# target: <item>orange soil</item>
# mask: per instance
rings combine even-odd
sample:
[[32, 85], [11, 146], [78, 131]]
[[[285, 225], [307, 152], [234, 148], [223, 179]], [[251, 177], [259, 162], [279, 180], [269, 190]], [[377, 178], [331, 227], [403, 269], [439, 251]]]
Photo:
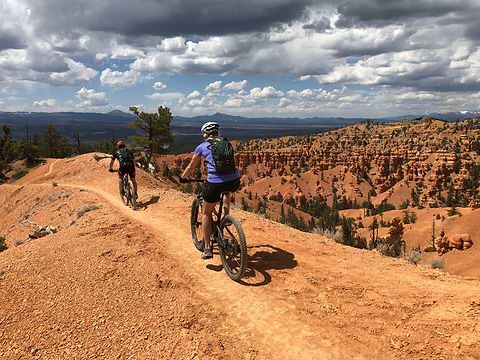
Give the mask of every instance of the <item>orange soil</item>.
[[[202, 262], [190, 241], [189, 212], [191, 197], [170, 189], [143, 173], [139, 173], [141, 210], [134, 211], [122, 205], [116, 193], [116, 176], [107, 172], [107, 160], [96, 163], [90, 154], [73, 159], [62, 160], [44, 168], [39, 177], [27, 179], [29, 185], [4, 185], [0, 187], [0, 228], [11, 248], [0, 254], [0, 354], [1, 359], [36, 358], [92, 358], [265, 359], [445, 359], [450, 358], [477, 359], [480, 352], [480, 281], [461, 278], [424, 267], [416, 267], [403, 260], [385, 258], [376, 253], [341, 246], [317, 235], [302, 233], [277, 223], [238, 210], [233, 213], [241, 219], [246, 231], [250, 258], [247, 276], [241, 284], [233, 282], [222, 272], [218, 255], [210, 262]], [[28, 231], [22, 218], [44, 225], [51, 224], [60, 227], [57, 234], [15, 247], [12, 241], [25, 237]], [[95, 204], [101, 208], [76, 219], [76, 212], [83, 204]]]

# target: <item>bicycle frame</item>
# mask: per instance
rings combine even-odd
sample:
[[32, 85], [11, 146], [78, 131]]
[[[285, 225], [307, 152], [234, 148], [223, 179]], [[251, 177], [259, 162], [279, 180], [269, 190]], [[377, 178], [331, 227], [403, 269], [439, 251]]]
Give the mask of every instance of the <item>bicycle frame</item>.
[[[228, 214], [224, 206], [226, 202], [225, 196], [230, 196], [231, 192], [220, 193], [220, 198], [218, 204], [218, 208], [215, 203], [210, 219], [212, 226], [211, 240], [219, 246], [219, 255], [221, 259], [223, 268], [229, 277], [235, 281], [239, 281], [245, 273], [248, 260], [247, 246], [244, 232], [239, 220], [232, 215]], [[204, 251], [205, 244], [199, 233], [201, 229], [204, 200], [201, 192], [196, 194], [195, 198], [192, 203], [191, 212], [191, 225], [192, 239], [195, 246], [198, 251]], [[198, 179], [182, 179], [181, 183], [190, 182], [204, 182], [204, 180]]]
[[[219, 245], [223, 247], [225, 246], [221, 232], [219, 231], [221, 223], [223, 219], [223, 208], [224, 198], [227, 193], [222, 193], [220, 197], [219, 205], [219, 209], [217, 212], [217, 205], [213, 210], [211, 219], [212, 223], [212, 234], [215, 238]], [[196, 195], [200, 203], [200, 205], [203, 209], [203, 201], [204, 201], [202, 193]], [[217, 217], [214, 220], [214, 214]]]

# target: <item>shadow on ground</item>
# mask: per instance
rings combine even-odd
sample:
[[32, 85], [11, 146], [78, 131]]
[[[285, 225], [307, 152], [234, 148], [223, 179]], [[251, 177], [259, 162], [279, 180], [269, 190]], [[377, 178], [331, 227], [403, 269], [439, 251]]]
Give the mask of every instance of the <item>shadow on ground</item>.
[[149, 205], [152, 205], [158, 202], [160, 198], [159, 196], [152, 196], [149, 200], [145, 202], [141, 202], [137, 203], [137, 209], [147, 209]]
[[[269, 270], [286, 270], [295, 268], [298, 264], [295, 258], [294, 254], [277, 247], [270, 245], [256, 245], [248, 247], [248, 255], [249, 253], [247, 268], [244, 277], [238, 282], [241, 284], [247, 286], [263, 286], [269, 284], [273, 280]], [[216, 265], [208, 264], [207, 269], [215, 271], [222, 271], [223, 269], [222, 265]]]

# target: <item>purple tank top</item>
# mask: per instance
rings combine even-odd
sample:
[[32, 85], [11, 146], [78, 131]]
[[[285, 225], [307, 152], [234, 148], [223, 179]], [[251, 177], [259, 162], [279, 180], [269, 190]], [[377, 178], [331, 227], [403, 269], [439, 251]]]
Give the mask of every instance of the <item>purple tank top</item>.
[[220, 174], [216, 172], [215, 163], [213, 159], [210, 142], [206, 141], [197, 146], [194, 152], [195, 156], [200, 156], [205, 159], [206, 164], [208, 172], [207, 181], [211, 183], [222, 183], [232, 181], [237, 179], [240, 177], [237, 170], [229, 174]]

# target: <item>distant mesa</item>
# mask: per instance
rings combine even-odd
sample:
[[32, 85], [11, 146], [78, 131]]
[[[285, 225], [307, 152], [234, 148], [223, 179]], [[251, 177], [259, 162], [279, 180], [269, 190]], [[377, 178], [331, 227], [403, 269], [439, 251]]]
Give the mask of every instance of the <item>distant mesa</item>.
[[135, 115], [134, 114], [125, 112], [121, 110], [114, 110], [107, 113], [106, 114], [106, 115], [117, 116], [117, 117], [119, 116], [129, 118], [135, 117]]

